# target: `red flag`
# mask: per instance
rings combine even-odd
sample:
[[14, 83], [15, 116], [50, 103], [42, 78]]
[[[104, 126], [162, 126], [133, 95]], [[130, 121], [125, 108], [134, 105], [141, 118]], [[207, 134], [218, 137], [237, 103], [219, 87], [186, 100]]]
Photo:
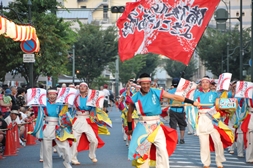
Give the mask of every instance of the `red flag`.
[[144, 54], [150, 52], [166, 56], [173, 60], [176, 60], [188, 65], [192, 55], [200, 39], [216, 8], [220, 1], [221, 0], [141, 0], [137, 2], [128, 2], [124, 12], [117, 22], [120, 36], [119, 41], [119, 55], [121, 60], [124, 61], [131, 58], [137, 54]]

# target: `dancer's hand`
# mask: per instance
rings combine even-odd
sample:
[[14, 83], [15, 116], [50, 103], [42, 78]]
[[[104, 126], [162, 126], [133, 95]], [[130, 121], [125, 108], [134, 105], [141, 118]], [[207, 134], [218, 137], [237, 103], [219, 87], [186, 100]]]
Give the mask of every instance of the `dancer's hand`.
[[128, 130], [127, 133], [127, 135], [132, 135], [133, 130]]
[[195, 101], [193, 105], [198, 108], [200, 108], [200, 103], [196, 101]]

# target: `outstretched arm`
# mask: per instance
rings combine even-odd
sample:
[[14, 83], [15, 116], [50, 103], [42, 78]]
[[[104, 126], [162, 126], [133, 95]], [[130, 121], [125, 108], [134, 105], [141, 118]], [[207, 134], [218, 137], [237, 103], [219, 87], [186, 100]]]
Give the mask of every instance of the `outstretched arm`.
[[167, 92], [164, 90], [162, 94], [162, 97], [165, 98], [171, 99], [182, 102], [189, 103], [197, 107], [200, 107], [200, 103], [198, 102], [194, 102], [194, 101], [187, 98], [185, 98], [181, 96], [173, 94], [171, 94]]

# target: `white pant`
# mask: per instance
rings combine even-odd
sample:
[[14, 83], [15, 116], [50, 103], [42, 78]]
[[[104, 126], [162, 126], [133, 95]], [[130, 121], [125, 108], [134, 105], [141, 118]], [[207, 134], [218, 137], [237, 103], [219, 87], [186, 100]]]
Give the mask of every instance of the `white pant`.
[[253, 130], [249, 130], [247, 133], [247, 147], [245, 152], [246, 162], [253, 162]]
[[210, 150], [209, 145], [210, 147], [209, 135], [211, 135], [211, 137], [214, 143], [215, 152], [216, 160], [215, 158], [217, 166], [222, 166], [222, 162], [226, 161], [225, 157], [224, 156], [224, 152], [223, 145], [221, 141], [220, 135], [216, 129], [214, 127], [212, 123], [212, 120], [205, 115], [207, 114], [200, 114], [199, 117], [198, 125], [197, 129], [197, 133], [199, 137], [200, 143], [200, 153], [201, 161], [204, 165], [205, 166], [210, 166], [211, 162]]
[[43, 141], [39, 142], [41, 143], [40, 150], [40, 160], [43, 160]]
[[[156, 168], [169, 168], [169, 158], [166, 147], [166, 138], [164, 133], [161, 127], [160, 127], [158, 131], [154, 141], [154, 145], [156, 146]], [[156, 116], [149, 116], [151, 117], [145, 116], [146, 117], [142, 120], [148, 125], [153, 125], [158, 120], [154, 121], [148, 119], [156, 118]], [[141, 168], [149, 168], [149, 160], [147, 160], [142, 166], [141, 164]], [[160, 120], [159, 118], [158, 122]], [[141, 120], [140, 122], [142, 122]]]
[[[201, 161], [204, 165], [205, 166], [210, 166], [211, 162], [210, 150], [209, 145], [210, 143], [209, 138], [209, 134], [201, 134], [199, 135], [200, 145], [200, 151]], [[225, 157], [224, 156], [224, 152], [223, 145], [220, 138], [220, 135], [217, 130], [214, 130], [213, 133], [210, 134], [212, 139], [214, 143], [215, 153], [216, 158], [215, 158], [217, 166], [222, 166], [222, 162], [226, 161]]]
[[241, 125], [240, 125], [237, 130], [236, 132], [237, 134], [236, 147], [237, 145], [237, 155], [240, 156], [244, 156], [244, 140], [243, 133], [241, 129]]
[[96, 158], [96, 156], [95, 152], [97, 148], [98, 144], [98, 141], [94, 132], [91, 126], [88, 124], [86, 119], [90, 117], [88, 116], [77, 116], [77, 118], [73, 125], [72, 130], [73, 130], [73, 134], [76, 139], [76, 142], [73, 142], [73, 143], [71, 147], [72, 157], [72, 161], [74, 162], [78, 162], [77, 155], [78, 154], [77, 147], [79, 143], [80, 138], [83, 133], [85, 133], [89, 142], [89, 157], [92, 159]]
[[55, 126], [59, 123], [55, 121], [58, 119], [54, 117], [49, 117], [46, 119], [50, 120], [46, 126], [43, 132], [43, 168], [53, 168], [52, 159], [52, 141], [54, 140], [63, 153], [65, 161], [64, 162], [65, 167], [67, 168], [71, 168], [70, 162], [71, 160], [71, 156], [70, 147], [68, 141], [63, 141], [63, 142], [56, 139], [55, 138]]

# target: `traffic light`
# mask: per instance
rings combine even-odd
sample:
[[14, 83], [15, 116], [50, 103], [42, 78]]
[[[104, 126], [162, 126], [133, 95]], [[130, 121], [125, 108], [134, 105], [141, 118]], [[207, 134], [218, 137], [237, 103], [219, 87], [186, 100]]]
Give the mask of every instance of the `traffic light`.
[[81, 72], [78, 70], [76, 70], [76, 74], [79, 74]]
[[103, 8], [103, 12], [108, 12], [108, 5], [104, 5]]
[[112, 6], [111, 8], [111, 12], [114, 13], [123, 13], [125, 10], [125, 6]]

